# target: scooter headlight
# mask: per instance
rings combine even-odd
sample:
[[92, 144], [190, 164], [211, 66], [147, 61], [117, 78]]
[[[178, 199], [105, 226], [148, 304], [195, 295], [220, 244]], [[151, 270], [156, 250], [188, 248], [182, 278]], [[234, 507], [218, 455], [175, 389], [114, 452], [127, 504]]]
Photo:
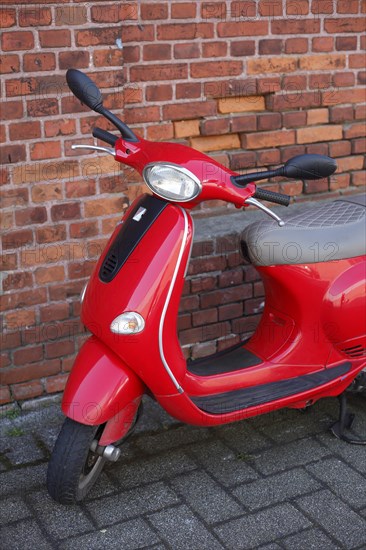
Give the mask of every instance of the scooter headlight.
[[135, 334], [140, 332], [144, 329], [145, 325], [145, 321], [141, 315], [135, 312], [125, 312], [114, 319], [110, 325], [110, 329], [113, 333], [118, 334], [126, 335], [131, 334]]
[[202, 188], [200, 180], [190, 171], [178, 165], [167, 163], [156, 163], [147, 165], [144, 169], [143, 176], [148, 187], [157, 195], [167, 200], [179, 202], [186, 202], [191, 200], [198, 196]]

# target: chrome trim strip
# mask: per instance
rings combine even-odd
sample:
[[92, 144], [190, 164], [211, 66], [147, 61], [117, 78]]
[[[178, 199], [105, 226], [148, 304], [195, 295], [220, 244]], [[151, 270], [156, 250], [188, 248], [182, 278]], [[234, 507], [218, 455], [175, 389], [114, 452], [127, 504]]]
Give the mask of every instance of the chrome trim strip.
[[159, 346], [160, 356], [166, 371], [180, 394], [184, 392], [183, 388], [179, 384], [171, 370], [167, 362], [164, 354], [163, 343], [163, 333], [165, 318], [175, 283], [182, 259], [187, 238], [188, 232], [188, 218], [187, 214], [183, 208], [179, 207], [182, 211], [184, 215], [184, 219], [185, 223], [184, 233], [180, 250], [176, 266], [173, 275], [167, 296], [163, 309], [160, 321], [159, 330]]

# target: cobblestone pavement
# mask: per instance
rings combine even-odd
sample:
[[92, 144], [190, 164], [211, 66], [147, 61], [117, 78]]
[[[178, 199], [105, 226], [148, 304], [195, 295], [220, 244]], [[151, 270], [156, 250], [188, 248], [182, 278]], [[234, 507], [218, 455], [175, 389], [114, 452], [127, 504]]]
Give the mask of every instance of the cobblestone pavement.
[[[125, 445], [124, 458], [116, 464], [108, 466], [87, 500], [79, 506], [64, 506], [56, 504], [48, 497], [45, 487], [45, 476], [48, 457], [63, 418], [57, 404], [38, 405], [37, 410], [24, 412], [18, 417], [10, 410], [0, 421], [0, 492], [1, 548], [26, 550], [86, 548], [91, 549], [180, 549], [209, 550], [222, 549], [303, 550], [366, 549], [366, 447], [349, 445], [336, 439], [327, 430], [337, 417], [338, 407], [336, 399], [326, 399], [305, 413], [292, 410], [281, 411], [223, 427], [206, 429], [182, 425], [172, 420], [155, 404], [148, 399], [139, 428]], [[355, 433], [366, 435], [366, 394], [351, 397], [350, 404], [356, 414]]]

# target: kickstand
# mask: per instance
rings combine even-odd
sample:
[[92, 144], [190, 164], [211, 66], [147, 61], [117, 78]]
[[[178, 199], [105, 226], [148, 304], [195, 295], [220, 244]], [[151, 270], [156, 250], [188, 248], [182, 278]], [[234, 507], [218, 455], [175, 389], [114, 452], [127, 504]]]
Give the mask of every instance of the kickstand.
[[366, 440], [358, 439], [354, 439], [347, 436], [344, 432], [351, 428], [355, 415], [347, 410], [347, 397], [344, 391], [338, 398], [340, 405], [339, 415], [339, 419], [330, 429], [334, 436], [341, 440], [345, 441], [350, 444], [361, 445], [366, 445]]

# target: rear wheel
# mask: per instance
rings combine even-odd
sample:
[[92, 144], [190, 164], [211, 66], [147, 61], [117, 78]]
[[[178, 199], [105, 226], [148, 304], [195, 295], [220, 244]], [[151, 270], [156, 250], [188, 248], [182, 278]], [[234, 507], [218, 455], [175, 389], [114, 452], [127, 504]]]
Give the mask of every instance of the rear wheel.
[[102, 470], [106, 460], [89, 449], [92, 443], [95, 439], [99, 440], [105, 425], [95, 426], [84, 425], [69, 418], [66, 418], [59, 434], [48, 466], [47, 477], [47, 488], [51, 497], [58, 502], [64, 504], [71, 504], [82, 500], [90, 490], [98, 478]]

